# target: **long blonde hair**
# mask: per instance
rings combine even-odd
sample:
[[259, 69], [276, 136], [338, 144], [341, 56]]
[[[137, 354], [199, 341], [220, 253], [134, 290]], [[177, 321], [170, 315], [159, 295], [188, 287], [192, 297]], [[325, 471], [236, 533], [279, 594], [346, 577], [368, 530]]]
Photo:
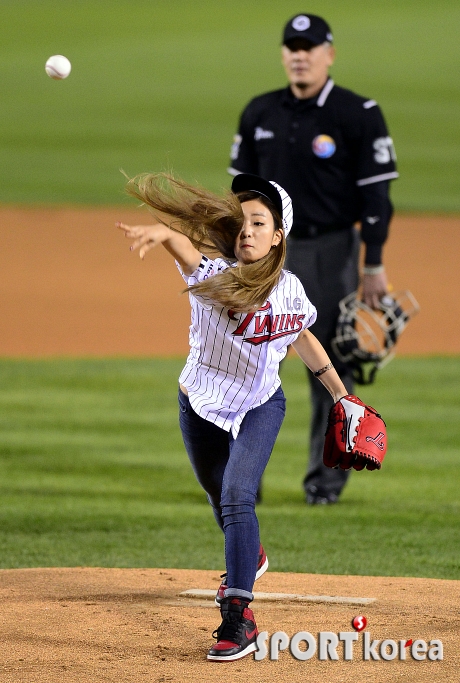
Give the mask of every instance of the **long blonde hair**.
[[186, 235], [198, 250], [210, 256], [220, 255], [235, 263], [234, 246], [243, 224], [244, 218], [241, 203], [258, 198], [270, 211], [274, 220], [275, 229], [281, 229], [282, 237], [279, 245], [271, 248], [268, 254], [254, 263], [231, 267], [219, 274], [192, 286], [185, 290], [207, 298], [237, 312], [255, 311], [262, 306], [279, 280], [286, 256], [286, 245], [280, 216], [271, 201], [257, 193], [247, 192], [236, 195], [229, 191], [222, 197], [200, 187], [191, 185], [166, 173], [139, 175], [127, 182], [127, 192], [149, 206], [158, 220], [171, 228]]

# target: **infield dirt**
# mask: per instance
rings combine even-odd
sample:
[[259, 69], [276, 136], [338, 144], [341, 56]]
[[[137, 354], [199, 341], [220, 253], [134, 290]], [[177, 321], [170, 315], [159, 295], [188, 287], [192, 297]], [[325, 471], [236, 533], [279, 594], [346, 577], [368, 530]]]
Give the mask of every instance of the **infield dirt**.
[[206, 652], [214, 642], [211, 635], [220, 622], [219, 612], [213, 602], [179, 597], [182, 591], [193, 588], [218, 588], [219, 571], [160, 569], [137, 569], [67, 568], [46, 569], [1, 570], [0, 577], [2, 661], [0, 665], [0, 679], [6, 683], [55, 683], [146, 682], [159, 683], [170, 681], [217, 683], [227, 680], [244, 683], [294, 683], [306, 681], [313, 683], [458, 683], [460, 662], [458, 647], [460, 582], [409, 578], [331, 576], [267, 572], [256, 584], [256, 590], [302, 594], [377, 598], [367, 607], [335, 604], [254, 601], [253, 607], [259, 629], [272, 634], [280, 630], [291, 636], [298, 631], [308, 631], [316, 638], [319, 631], [352, 631], [351, 620], [358, 615], [366, 616], [372, 640], [441, 640], [444, 648], [444, 661], [414, 661], [407, 651], [406, 661], [363, 661], [362, 638], [354, 645], [353, 661], [344, 661], [342, 648], [338, 648], [339, 661], [320, 661], [316, 655], [308, 661], [297, 661], [287, 651], [281, 652], [278, 661], [255, 661], [251, 656], [236, 662], [221, 664], [206, 661]]
[[[188, 348], [189, 303], [187, 295], [181, 295], [184, 285], [170, 256], [161, 247], [149, 253], [143, 263], [129, 248], [129, 243], [115, 227], [117, 219], [130, 224], [149, 223], [150, 215], [147, 210], [118, 207], [89, 209], [53, 208], [42, 209], [0, 208], [1, 247], [0, 252], [0, 315], [3, 325], [0, 341], [0, 356], [137, 356], [186, 355]], [[397, 354], [419, 354], [460, 353], [460, 298], [458, 294], [458, 255], [460, 251], [460, 217], [399, 215], [393, 219], [390, 238], [384, 252], [388, 275], [394, 290], [410, 289], [420, 303], [421, 311], [410, 323], [398, 342]]]

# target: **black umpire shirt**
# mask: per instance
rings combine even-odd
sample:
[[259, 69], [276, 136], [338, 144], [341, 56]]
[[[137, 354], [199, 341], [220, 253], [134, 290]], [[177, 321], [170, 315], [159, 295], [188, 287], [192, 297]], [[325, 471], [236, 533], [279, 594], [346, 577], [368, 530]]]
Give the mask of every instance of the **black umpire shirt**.
[[392, 210], [388, 195], [389, 180], [397, 178], [394, 147], [378, 104], [338, 86], [329, 78], [319, 95], [313, 98], [302, 100], [296, 98], [289, 87], [264, 94], [253, 99], [244, 110], [232, 148], [230, 174], [252, 173], [277, 182], [291, 195], [294, 208], [294, 224], [291, 234], [293, 238], [305, 238], [348, 227], [358, 221], [362, 222], [362, 237], [367, 246], [365, 263], [379, 263], [381, 259], [381, 248], [386, 238]]

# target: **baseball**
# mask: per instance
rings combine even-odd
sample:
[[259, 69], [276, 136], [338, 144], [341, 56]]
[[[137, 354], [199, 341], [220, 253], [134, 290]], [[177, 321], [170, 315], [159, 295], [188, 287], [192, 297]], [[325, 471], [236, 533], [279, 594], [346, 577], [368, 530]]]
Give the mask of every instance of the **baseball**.
[[69, 76], [71, 69], [71, 63], [65, 56], [61, 55], [54, 55], [49, 58], [46, 63], [45, 68], [46, 72], [50, 78], [57, 80], [65, 79]]

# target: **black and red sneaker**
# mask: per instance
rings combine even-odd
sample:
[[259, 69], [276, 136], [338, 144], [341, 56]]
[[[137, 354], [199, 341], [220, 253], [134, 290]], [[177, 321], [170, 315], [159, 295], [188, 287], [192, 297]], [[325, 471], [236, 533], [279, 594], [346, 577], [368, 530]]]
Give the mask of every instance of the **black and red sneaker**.
[[[257, 570], [255, 577], [255, 580], [259, 579], [265, 572], [269, 566], [268, 559], [264, 550], [260, 543]], [[227, 587], [227, 572], [221, 575], [222, 581], [217, 591], [215, 601], [216, 606], [220, 607], [222, 601], [224, 597], [224, 592]]]
[[256, 643], [258, 632], [253, 613], [248, 606], [249, 602], [241, 598], [235, 597], [223, 598], [220, 606], [222, 618], [222, 622], [218, 629], [212, 635], [217, 639], [217, 643], [210, 649], [207, 656], [208, 660], [221, 662], [238, 660], [257, 650]]

